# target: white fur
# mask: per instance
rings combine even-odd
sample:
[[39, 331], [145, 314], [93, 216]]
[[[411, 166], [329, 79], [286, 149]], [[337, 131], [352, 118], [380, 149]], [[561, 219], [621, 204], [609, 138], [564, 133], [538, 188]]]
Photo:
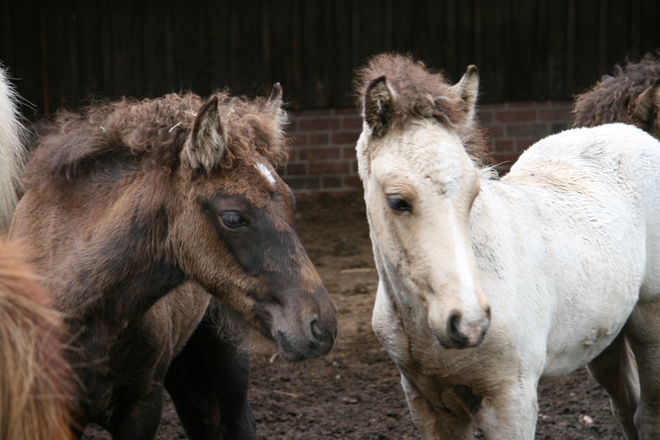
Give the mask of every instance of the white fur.
[[0, 232], [7, 233], [18, 201], [17, 194], [22, 176], [22, 172], [26, 154], [22, 142], [25, 136], [25, 130], [20, 121], [20, 117], [15, 104], [18, 96], [9, 81], [4, 70], [0, 65]]
[[269, 186], [274, 187], [276, 183], [276, 181], [274, 177], [268, 168], [263, 163], [259, 162], [257, 162], [254, 166], [266, 180], [271, 185]]
[[[660, 400], [660, 143], [639, 129], [621, 124], [572, 130], [546, 138], [527, 150], [502, 181], [489, 180], [486, 173], [476, 169], [451, 130], [434, 121], [420, 121], [403, 133], [391, 133], [373, 142], [367, 125], [357, 145], [360, 175], [363, 180], [374, 253], [380, 279], [373, 318], [373, 329], [402, 373], [402, 384], [414, 421], [425, 439], [472, 439], [472, 422], [479, 424], [487, 439], [533, 440], [538, 412], [536, 390], [539, 377], [566, 374], [594, 360], [622, 331], [637, 357], [646, 366], [639, 371], [643, 391], [640, 395], [635, 368], [618, 364], [629, 352], [614, 353], [615, 362], [591, 364], [592, 372], [615, 378], [613, 401], [629, 438], [660, 438], [660, 415], [656, 410]], [[459, 350], [442, 348], [436, 339], [448, 307], [473, 310], [480, 291], [492, 309], [491, 324], [481, 346]], [[462, 169], [445, 175], [461, 187], [451, 200], [438, 187], [444, 176], [432, 176], [443, 168], [426, 166], [442, 160]], [[412, 200], [413, 212], [402, 215], [388, 208], [384, 195], [401, 187]], [[457, 390], [468, 389], [481, 403], [475, 412]], [[470, 208], [468, 193], [476, 188], [479, 192]], [[618, 386], [633, 402], [627, 402], [615, 393]], [[473, 296], [467, 277], [471, 276], [478, 296]]]

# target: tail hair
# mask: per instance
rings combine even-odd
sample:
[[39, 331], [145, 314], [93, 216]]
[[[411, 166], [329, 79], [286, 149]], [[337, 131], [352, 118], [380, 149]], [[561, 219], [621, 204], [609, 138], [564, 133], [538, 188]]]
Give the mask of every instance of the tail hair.
[[73, 410], [75, 406], [74, 372], [63, 357], [65, 335], [60, 315], [52, 309], [53, 301], [48, 291], [41, 286], [31, 268], [23, 259], [22, 251], [15, 243], [0, 241], [0, 439], [7, 440], [72, 440]]

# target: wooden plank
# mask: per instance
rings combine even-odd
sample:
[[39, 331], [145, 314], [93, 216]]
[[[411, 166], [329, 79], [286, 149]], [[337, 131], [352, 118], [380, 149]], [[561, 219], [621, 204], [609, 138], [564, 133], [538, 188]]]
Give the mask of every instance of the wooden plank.
[[101, 17], [97, 10], [98, 6], [91, 2], [83, 0], [77, 0], [75, 4], [77, 19], [78, 51], [78, 59], [80, 83], [80, 92], [82, 101], [86, 101], [92, 96], [102, 94], [99, 85], [103, 75], [102, 66], [102, 55], [99, 49], [102, 43], [101, 33], [98, 31], [101, 27]]
[[453, 81], [459, 80], [468, 65], [476, 63], [473, 52], [474, 48], [474, 17], [474, 0], [468, 1], [461, 1], [457, 3], [457, 22], [455, 38], [456, 44], [456, 53], [455, 63], [450, 73]]
[[610, 74], [613, 72], [614, 65], [622, 63], [627, 56], [632, 56], [631, 40], [632, 8], [631, 3], [620, 2], [615, 0], [608, 1], [606, 29], [607, 35], [607, 44], [604, 65], [599, 64], [599, 75]]
[[641, 0], [640, 41], [640, 55], [660, 49], [660, 27], [658, 24], [658, 17], [660, 17], [660, 2], [656, 0]]
[[535, 42], [533, 50], [533, 64], [536, 78], [533, 88], [527, 96], [534, 96], [540, 100], [545, 100], [549, 99], [549, 77], [548, 73], [549, 51], [549, 44], [551, 28], [549, 20], [548, 7], [548, 2], [553, 0], [537, 0], [535, 35]]
[[417, 24], [417, 35], [415, 39], [415, 45], [414, 49], [419, 58], [434, 67], [443, 70], [447, 68], [447, 62], [445, 51], [444, 23], [445, 19], [446, 1], [427, 0], [416, 10], [416, 14], [414, 19]]
[[641, 34], [641, 0], [631, 0], [630, 5], [630, 53], [633, 58], [637, 58], [642, 55], [640, 50], [641, 40], [640, 42]]
[[[208, 43], [207, 62], [209, 70], [209, 86], [211, 90], [222, 89], [226, 87], [230, 84], [231, 72], [231, 35], [230, 31], [231, 27], [230, 22], [229, 6], [227, 2], [209, 2], [207, 11], [209, 19], [208, 34]], [[274, 8], [273, 13], [276, 13], [277, 8]], [[272, 23], [276, 23], [275, 19]]]
[[566, 68], [565, 77], [565, 85], [564, 96], [570, 95], [575, 88], [575, 79], [576, 41], [575, 32], [576, 34], [576, 11], [575, 0], [568, 0], [568, 3], [566, 13], [566, 51], [565, 55], [566, 59], [565, 68]]
[[[498, 102], [503, 99], [509, 91], [510, 47], [510, 41], [508, 33], [511, 27], [509, 8], [505, 8], [493, 2], [486, 1], [481, 4], [482, 14], [489, 19], [481, 21], [482, 49], [481, 60], [476, 65], [480, 72], [480, 103]], [[464, 73], [467, 66], [459, 66], [462, 70], [460, 74]], [[461, 77], [457, 76], [454, 81]]]
[[351, 55], [352, 45], [351, 23], [352, 17], [345, 11], [350, 11], [352, 0], [337, 0], [330, 2], [333, 6], [332, 13], [332, 27], [333, 51], [331, 55], [331, 65], [332, 72], [329, 77], [330, 84], [329, 88], [330, 92], [330, 105], [334, 107], [352, 107], [354, 104], [352, 97], [352, 81], [355, 69], [360, 66], [353, 63]]
[[3, 3], [3, 13], [8, 10], [10, 15], [3, 17], [3, 24], [8, 22], [9, 26], [3, 30], [3, 40], [7, 34], [9, 39], [3, 41], [0, 48], [3, 52], [0, 56], [0, 60], [9, 71], [10, 79], [23, 99], [27, 101], [24, 106], [21, 102], [21, 112], [31, 118], [44, 113], [43, 103], [41, 45], [41, 32], [39, 6], [39, 0], [13, 0]]
[[261, 2], [261, 61], [262, 65], [261, 72], [263, 76], [264, 86], [264, 91], [267, 95], [270, 93], [273, 83], [271, 73], [271, 63], [272, 55], [271, 46], [270, 15], [271, 3], [267, 0]]
[[458, 25], [457, 8], [457, 0], [446, 0], [445, 24], [444, 45], [444, 57], [443, 70], [455, 78], [459, 71], [457, 68], [457, 50], [458, 50], [456, 42], [458, 38], [458, 33], [457, 29]]
[[608, 27], [608, 0], [601, 0], [598, 5], [598, 34], [597, 57], [598, 76], [601, 77], [607, 72], [607, 67], [608, 33], [612, 31]]
[[579, 22], [576, 20], [574, 24], [575, 33], [573, 42], [574, 52], [572, 75], [567, 92], [572, 95], [585, 91], [602, 76], [598, 70], [600, 56], [599, 43], [599, 37], [600, 13], [602, 12], [599, 6], [600, 0], [580, 0], [574, 2], [575, 8], [575, 17], [580, 17]]
[[510, 48], [510, 56], [507, 63], [508, 67], [508, 82], [510, 89], [503, 94], [514, 101], [527, 101], [532, 94], [537, 96], [541, 95], [541, 82], [538, 75], [539, 70], [534, 67], [539, 65], [537, 58], [539, 43], [536, 38], [539, 18], [538, 11], [541, 5], [536, 2], [521, 0], [512, 0], [511, 5]]
[[553, 24], [549, 34], [548, 43], [547, 67], [548, 79], [548, 99], [566, 99], [567, 55], [568, 21], [568, 15], [567, 10], [568, 4], [568, 0], [552, 0], [548, 2], [547, 14], [548, 12], [548, 21]]
[[328, 106], [328, 92], [325, 81], [327, 56], [318, 56], [322, 54], [330, 54], [327, 42], [323, 36], [327, 33], [324, 29], [323, 10], [321, 2], [302, 2], [300, 6], [301, 30], [301, 60], [310, 60], [300, 70], [304, 69], [304, 73], [301, 77], [302, 92], [301, 103], [305, 108], [324, 108]]
[[292, 30], [291, 26], [293, 14], [292, 7], [292, 0], [285, 0], [278, 3], [277, 7], [270, 8], [270, 12], [271, 18], [270, 23], [272, 60], [270, 65], [271, 71], [272, 82], [280, 82], [283, 92], [285, 102], [292, 102], [294, 94], [293, 73], [293, 53], [292, 49], [293, 45]]

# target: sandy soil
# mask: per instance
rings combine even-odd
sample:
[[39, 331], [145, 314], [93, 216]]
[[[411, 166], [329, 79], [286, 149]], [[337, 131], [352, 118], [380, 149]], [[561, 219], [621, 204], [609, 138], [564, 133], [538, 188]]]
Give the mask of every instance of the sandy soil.
[[[250, 400], [256, 417], [258, 438], [273, 440], [336, 438], [341, 439], [420, 439], [409, 414], [399, 382], [399, 373], [373, 334], [370, 323], [377, 284], [363, 201], [357, 194], [341, 199], [326, 199], [300, 202], [296, 220], [301, 239], [339, 309], [340, 331], [335, 348], [328, 356], [314, 361], [293, 365], [280, 360], [273, 345], [261, 339], [253, 340]], [[542, 380], [539, 389], [539, 417], [536, 440], [584, 440], [591, 439], [608, 440], [623, 439], [622, 431], [612, 417], [606, 393], [583, 368], [568, 376]], [[171, 403], [167, 402], [157, 439], [186, 439]], [[110, 439], [109, 435], [97, 427], [87, 427], [84, 440]]]

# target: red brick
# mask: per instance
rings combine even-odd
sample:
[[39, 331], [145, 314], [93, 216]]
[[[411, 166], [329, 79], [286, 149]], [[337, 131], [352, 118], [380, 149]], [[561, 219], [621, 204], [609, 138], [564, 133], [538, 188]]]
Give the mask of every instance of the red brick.
[[354, 147], [347, 147], [343, 148], [343, 158], [346, 159], [352, 159], [356, 158], [356, 148]]
[[345, 174], [349, 172], [349, 164], [346, 162], [324, 162], [320, 163], [309, 163], [309, 174]]
[[288, 186], [293, 190], [301, 190], [316, 189], [320, 188], [320, 179], [313, 177], [300, 177], [290, 178], [286, 177], [288, 178], [283, 179]]
[[508, 137], [521, 138], [532, 138], [539, 139], [549, 135], [549, 127], [545, 124], [525, 124], [523, 125], [514, 125], [506, 126], [505, 132]]
[[495, 122], [503, 123], [520, 122], [527, 122], [536, 121], [536, 110], [513, 110], [509, 111], [505, 110], [498, 111], [494, 113], [495, 118]]
[[505, 108], [506, 104], [507, 103], [494, 103], [492, 104], [487, 104], [479, 105], [479, 108], [490, 109], [498, 109]]
[[566, 108], [551, 108], [539, 109], [538, 114], [539, 120], [544, 121], [568, 121], [572, 120], [571, 109], [570, 107]]
[[313, 133], [309, 135], [309, 145], [328, 145], [329, 143], [329, 135], [326, 133]]
[[539, 102], [531, 101], [524, 101], [520, 102], [507, 102], [506, 104], [506, 108], [517, 108], [528, 107], [532, 107], [536, 106]]
[[321, 119], [301, 119], [299, 122], [299, 131], [313, 131], [330, 130], [334, 130], [339, 129], [340, 122], [339, 118], [325, 118]]
[[514, 141], [512, 140], [496, 140], [494, 143], [494, 152], [510, 152], [515, 151], [514, 148]]
[[516, 151], [522, 152], [528, 148], [532, 145], [538, 140], [536, 139], [518, 139], [515, 141], [516, 147]]
[[484, 127], [486, 132], [486, 136], [489, 138], [499, 138], [504, 136], [504, 127], [502, 126], [491, 126], [489, 127]]
[[299, 156], [302, 161], [308, 160], [310, 161], [319, 160], [340, 159], [340, 149], [335, 147], [329, 148], [307, 148], [300, 150]]
[[514, 163], [518, 159], [520, 154], [518, 153], [494, 153], [492, 157], [495, 162], [495, 163], [500, 164], [504, 162], [507, 162], [509, 166]]
[[297, 158], [298, 148], [291, 148], [289, 151], [287, 162], [295, 161]]
[[292, 164], [290, 163], [286, 165], [286, 171], [288, 175], [301, 175], [306, 174], [306, 167], [304, 163], [298, 163]]
[[359, 117], [360, 111], [355, 107], [349, 107], [347, 108], [338, 108], [334, 109], [334, 114], [337, 115], [355, 115]]
[[340, 177], [325, 177], [323, 178], [322, 179], [322, 187], [325, 189], [335, 188], [339, 188], [342, 186], [341, 179]]
[[347, 188], [361, 188], [362, 186], [362, 182], [359, 176], [348, 176], [344, 177], [344, 186]]
[[352, 130], [361, 131], [363, 125], [363, 121], [361, 117], [357, 116], [353, 117], [346, 117], [342, 118], [342, 129], [348, 130]]
[[299, 111], [295, 113], [297, 117], [303, 118], [305, 117], [309, 117], [328, 116], [333, 114], [333, 113], [332, 109], [308, 109], [310, 110], [305, 110]]
[[360, 136], [360, 132], [333, 132], [332, 135], [332, 144], [355, 144]]
[[291, 146], [301, 146], [308, 145], [308, 136], [303, 134], [304, 135], [299, 135], [291, 136], [289, 137]]
[[479, 120], [482, 124], [492, 124], [493, 120], [493, 111], [479, 109], [477, 113], [477, 116]]

